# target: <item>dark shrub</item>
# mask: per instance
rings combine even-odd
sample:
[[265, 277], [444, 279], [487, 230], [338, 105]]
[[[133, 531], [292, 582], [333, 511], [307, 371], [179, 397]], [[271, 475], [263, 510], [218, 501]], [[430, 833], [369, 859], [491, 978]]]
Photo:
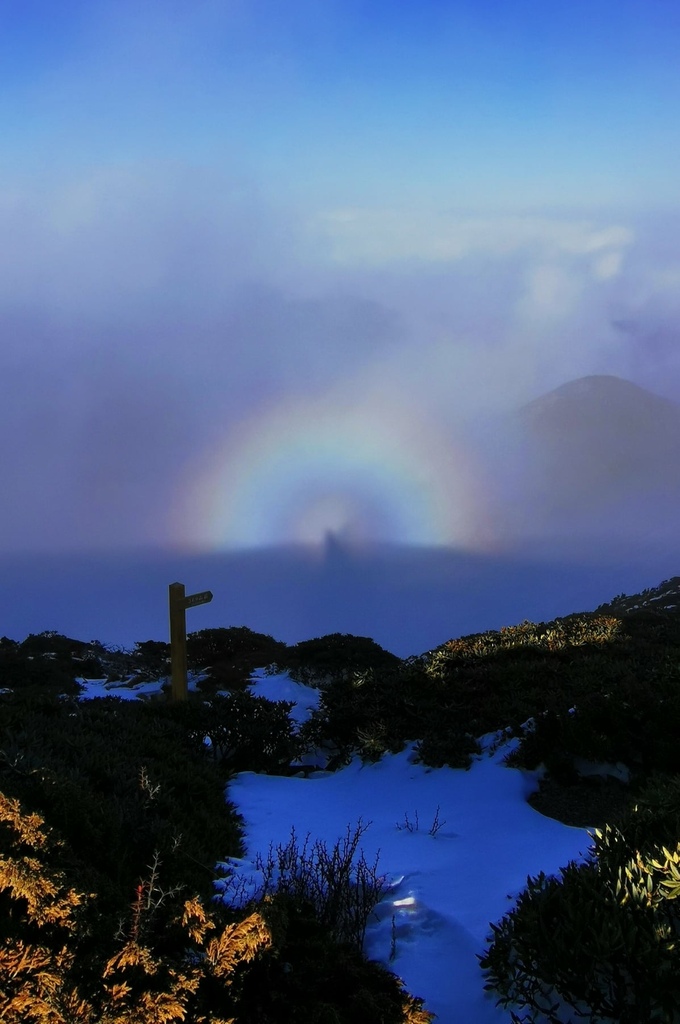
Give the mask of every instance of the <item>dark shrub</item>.
[[639, 806], [628, 814], [619, 827], [596, 831], [591, 861], [581, 864], [570, 863], [557, 877], [538, 876], [530, 879], [515, 908], [497, 925], [492, 925], [492, 943], [480, 960], [489, 977], [488, 988], [496, 989], [504, 1006], [515, 1006], [527, 1011], [522, 1020], [562, 1022], [566, 1008], [593, 1021], [615, 1020], [621, 1024], [651, 1024], [658, 1021], [675, 1021], [680, 1001], [677, 943], [680, 925], [680, 786], [677, 779], [655, 779], [640, 796]]
[[202, 684], [203, 688], [245, 688], [254, 669], [268, 666], [283, 659], [286, 651], [286, 645], [265, 634], [257, 633], [245, 627], [231, 627], [208, 629], [189, 634], [187, 638], [188, 667], [194, 671], [207, 671], [207, 680]]
[[0, 644], [0, 687], [25, 690], [39, 688], [69, 693], [79, 692], [75, 679], [82, 672], [80, 655], [88, 647], [54, 633], [45, 633], [35, 636], [31, 635], [21, 644], [4, 638]]
[[161, 706], [160, 713], [179, 723], [196, 745], [205, 748], [204, 737], [209, 738], [210, 746], [207, 755], [217, 763], [224, 774], [247, 770], [277, 774], [286, 773], [291, 763], [302, 751], [294, 723], [289, 715], [293, 703], [284, 701], [273, 702], [246, 691], [238, 691], [225, 695], [218, 695], [209, 700], [199, 700]]
[[370, 638], [336, 633], [298, 643], [286, 651], [285, 662], [278, 662], [281, 667], [287, 667], [294, 680], [311, 685], [321, 685], [328, 682], [345, 681], [357, 673], [391, 671], [395, 670], [401, 661]]
[[386, 752], [398, 752], [409, 741], [419, 740], [420, 759], [428, 763], [431, 755], [436, 766], [446, 763], [453, 767], [469, 766], [471, 753], [478, 750], [478, 744], [464, 729], [458, 706], [450, 697], [441, 682], [428, 676], [421, 661], [398, 662], [397, 669], [380, 673], [369, 671], [333, 681], [322, 688], [319, 707], [301, 730], [302, 737], [311, 744], [330, 746], [335, 752], [328, 767], [333, 768], [346, 763], [355, 752], [368, 760], [377, 760]]
[[142, 642], [136, 642], [131, 657], [131, 662], [138, 680], [148, 680], [159, 679], [170, 674], [170, 644], [162, 641], [149, 640]]
[[79, 885], [98, 892], [98, 909], [104, 931], [128, 907], [135, 885], [146, 873], [155, 851], [161, 852], [167, 886], [188, 885], [192, 892], [210, 892], [216, 860], [240, 850], [238, 817], [223, 796], [228, 770], [205, 754], [203, 741], [182, 723], [181, 713], [165, 714], [162, 704], [108, 698], [82, 702], [13, 695], [3, 697], [0, 723], [0, 787], [9, 796], [19, 797], [28, 809], [40, 812], [68, 843]]

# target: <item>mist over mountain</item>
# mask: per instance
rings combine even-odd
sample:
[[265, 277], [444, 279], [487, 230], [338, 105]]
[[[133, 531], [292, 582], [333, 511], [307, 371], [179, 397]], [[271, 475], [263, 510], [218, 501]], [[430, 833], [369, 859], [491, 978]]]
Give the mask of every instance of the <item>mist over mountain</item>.
[[680, 520], [680, 405], [619, 377], [608, 375], [591, 375], [568, 382], [532, 401], [507, 418], [506, 428], [514, 443], [513, 491], [507, 507], [508, 533], [511, 541], [524, 547], [532, 541], [543, 548], [548, 541], [564, 552], [594, 552], [602, 545], [660, 548], [674, 542]]
[[592, 609], [622, 592], [634, 593], [679, 573], [680, 544], [680, 406], [621, 378], [601, 375], [579, 378], [543, 395], [496, 423], [486, 439], [486, 454], [496, 467], [498, 545], [487, 551], [399, 545], [353, 545], [331, 531], [322, 545], [295, 545], [189, 555], [166, 550], [142, 549], [97, 554], [4, 555], [0, 564], [0, 633], [16, 639], [47, 629], [127, 647], [139, 640], [167, 638], [167, 584], [179, 579], [191, 590], [212, 589], [214, 602], [188, 614], [188, 630], [242, 624], [290, 643], [337, 631], [370, 637], [400, 656], [418, 654], [450, 638], [528, 620], [543, 621], [578, 610]]

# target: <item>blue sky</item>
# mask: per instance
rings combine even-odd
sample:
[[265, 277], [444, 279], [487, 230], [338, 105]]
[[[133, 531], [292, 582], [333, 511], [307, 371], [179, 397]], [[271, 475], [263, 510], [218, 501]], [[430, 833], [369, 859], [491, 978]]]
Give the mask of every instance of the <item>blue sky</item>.
[[513, 1], [468, 3], [294, 2], [283, 5], [264, 0], [183, 3], [65, 3], [56, 6], [47, 2], [5, 3], [1, 16], [3, 163], [8, 176], [69, 172], [110, 162], [166, 160], [210, 165], [250, 176], [268, 195], [322, 203], [418, 203], [427, 205], [568, 203], [583, 205], [674, 201], [680, 150], [674, 115], [680, 96], [676, 45], [680, 30], [680, 10], [669, 0], [553, 4]]
[[[348, 415], [359, 423], [398, 422], [404, 445], [385, 442], [384, 461], [400, 469], [385, 496], [410, 492], [396, 449], [406, 451], [434, 477], [449, 449], [475, 475], [460, 425], [507, 411], [576, 376], [615, 373], [669, 397], [680, 398], [678, 209], [680, 76], [677, 66], [680, 8], [669, 0], [540, 3], [533, 0], [395, 3], [350, 0], [136, 0], [5, 1], [0, 8], [0, 367], [2, 459], [15, 499], [0, 515], [0, 550], [174, 544], [216, 536], [205, 494], [227, 492], [241, 451], [260, 451], [278, 423], [309, 423], [308, 471], [298, 522], [321, 524], [319, 509], [344, 510], [380, 534], [381, 523], [406, 521], [405, 510], [386, 505], [383, 517], [360, 508], [361, 495], [315, 489], [314, 412], [323, 406], [325, 428], [349, 439]], [[187, 511], [199, 500], [211, 526], [187, 527]], [[355, 458], [357, 482], [369, 471], [354, 440], [340, 462]], [[266, 452], [276, 479], [287, 479], [285, 457]], [[433, 521], [460, 521], [457, 509], [432, 508]], [[297, 461], [290, 476], [306, 477]], [[240, 542], [225, 529], [224, 544]]]

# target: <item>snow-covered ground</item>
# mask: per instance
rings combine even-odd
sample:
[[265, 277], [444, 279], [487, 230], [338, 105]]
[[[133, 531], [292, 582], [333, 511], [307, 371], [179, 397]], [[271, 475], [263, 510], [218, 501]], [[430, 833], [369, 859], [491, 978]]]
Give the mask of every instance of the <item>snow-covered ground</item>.
[[[116, 697], [126, 700], [132, 700], [160, 693], [160, 684], [158, 680], [152, 680], [144, 682], [136, 682], [132, 679], [125, 681], [116, 681], [110, 682], [105, 679], [87, 679], [80, 677], [76, 680], [83, 688], [78, 699], [82, 700], [109, 697]], [[199, 674], [189, 673], [188, 678], [188, 688], [191, 692], [197, 690], [197, 681], [203, 677]], [[280, 697], [270, 699], [284, 699]]]
[[[591, 840], [584, 829], [565, 826], [536, 812], [526, 799], [538, 786], [537, 774], [506, 768], [501, 763], [515, 741], [505, 742], [494, 751], [490, 736], [486, 753], [476, 760], [470, 770], [432, 769], [414, 762], [412, 747], [373, 764], [362, 764], [358, 758], [339, 772], [287, 778], [243, 772], [229, 786], [228, 795], [243, 816], [247, 835], [247, 857], [236, 868], [251, 875], [256, 854], [266, 855], [270, 844], [287, 844], [293, 826], [299, 838], [321, 839], [329, 848], [360, 820], [370, 824], [361, 842], [369, 864], [379, 850], [379, 869], [393, 885], [367, 932], [366, 953], [397, 972], [411, 993], [424, 998], [426, 1007], [437, 1014], [438, 1024], [508, 1024], [510, 1018], [483, 989], [484, 979], [475, 956], [485, 948], [490, 922], [499, 920], [512, 906], [511, 900], [524, 888], [528, 874], [556, 872], [570, 860], [585, 858]], [[256, 675], [252, 691], [270, 699], [299, 700], [296, 717], [299, 721], [319, 694], [287, 678]], [[406, 828], [406, 818], [413, 828], [417, 816], [418, 830]], [[440, 827], [432, 829], [436, 817]]]
[[[388, 893], [368, 927], [365, 948], [368, 955], [390, 967], [436, 1016], [437, 1024], [510, 1024], [510, 1013], [495, 1006], [495, 997], [483, 991], [484, 980], [476, 955], [485, 949], [492, 922], [498, 921], [511, 907], [530, 874], [557, 872], [562, 865], [585, 858], [590, 842], [587, 830], [563, 825], [534, 811], [526, 799], [539, 785], [538, 774], [504, 767], [502, 761], [516, 741], [486, 736], [485, 751], [468, 770], [444, 768], [433, 769], [414, 762], [413, 746], [373, 764], [362, 764], [358, 758], [337, 773], [313, 772], [307, 777], [279, 777], [243, 771], [228, 786], [228, 796], [243, 816], [246, 832], [246, 858], [230, 863], [245, 879], [254, 877], [256, 855], [266, 856], [270, 845], [287, 844], [293, 827], [299, 839], [321, 840], [329, 849], [360, 822], [368, 826], [360, 843], [369, 864], [379, 854], [378, 868], [391, 885]], [[294, 682], [286, 674], [271, 676], [256, 672], [251, 687], [254, 693], [267, 699], [297, 701], [292, 715], [298, 723], [304, 720], [318, 701], [319, 691]], [[84, 696], [138, 696], [158, 687], [158, 683], [136, 687], [88, 682]]]
[[110, 682], [104, 679], [90, 679], [78, 678], [77, 682], [84, 688], [77, 698], [82, 700], [108, 697], [111, 696], [126, 700], [133, 700], [143, 696], [159, 692], [159, 684], [157, 680], [140, 683], [130, 683], [118, 681]]

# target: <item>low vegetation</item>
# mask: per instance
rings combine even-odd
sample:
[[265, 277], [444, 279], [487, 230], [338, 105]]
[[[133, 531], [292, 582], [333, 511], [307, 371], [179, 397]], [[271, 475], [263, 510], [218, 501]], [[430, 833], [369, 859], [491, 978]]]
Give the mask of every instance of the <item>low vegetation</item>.
[[[49, 633], [0, 642], [0, 1018], [14, 1024], [111, 1024], [183, 1021], [187, 1024], [406, 1022], [425, 1024], [431, 1017], [388, 970], [366, 960], [360, 948], [371, 900], [357, 905], [351, 870], [335, 874], [350, 881], [342, 892], [318, 883], [358, 847], [351, 832], [331, 850], [295, 838], [263, 860], [260, 890], [214, 903], [215, 882], [230, 890], [215, 865], [242, 852], [240, 821], [223, 792], [234, 771], [293, 772], [303, 751], [315, 748], [331, 770], [357, 754], [372, 761], [415, 740], [419, 758], [428, 765], [466, 768], [480, 751], [479, 737], [500, 730], [515, 738], [511, 765], [544, 770], [545, 782], [578, 803], [584, 764], [606, 773], [613, 764], [630, 798], [616, 821], [603, 818], [588, 863], [566, 865], [558, 876], [532, 878], [511, 912], [496, 925], [481, 961], [488, 983], [519, 1022], [589, 1014], [592, 1021], [677, 1024], [680, 838], [680, 577], [639, 595], [621, 595], [595, 611], [453, 639], [418, 658], [401, 661], [367, 638], [333, 634], [290, 647], [240, 626], [190, 634], [188, 661], [200, 688], [182, 705], [167, 703], [167, 691], [150, 700], [78, 699], [83, 677], [129, 686], [168, 677], [169, 645], [148, 639], [126, 652]], [[247, 687], [252, 669], [270, 666], [320, 689], [319, 708], [301, 729], [292, 722], [290, 704], [254, 697]], [[358, 862], [364, 892], [378, 900], [381, 882], [376, 866]]]
[[10, 1024], [157, 1024], [161, 1022], [190, 1022], [194, 1024], [289, 1024], [349, 1022], [427, 1024], [431, 1017], [388, 970], [366, 960], [352, 944], [336, 942], [315, 916], [313, 906], [300, 899], [277, 893], [235, 915], [221, 905], [165, 887], [161, 863], [157, 857], [134, 889], [132, 903], [109, 940], [107, 950], [93, 950], [91, 930], [96, 919], [97, 894], [80, 891], [72, 883], [68, 846], [56, 839], [40, 815], [25, 813], [19, 802], [0, 795], [0, 921], [0, 1019]]
[[287, 670], [293, 679], [308, 685], [321, 686], [336, 682], [346, 682], [357, 674], [368, 672], [382, 673], [396, 670], [401, 660], [369, 638], [337, 633], [301, 642], [288, 648], [283, 656], [276, 659], [278, 668]]
[[[215, 903], [216, 882], [225, 880], [217, 862], [242, 854], [240, 819], [224, 797], [225, 784], [237, 770], [287, 772], [302, 748], [287, 702], [270, 702], [245, 690], [248, 672], [286, 647], [243, 629], [210, 631], [192, 638], [193, 666], [206, 674], [208, 685], [181, 705], [163, 699], [123, 700], [115, 696], [79, 701], [83, 676], [129, 685], [167, 674], [167, 647], [153, 640], [137, 644], [132, 652], [114, 651], [49, 633], [0, 644], [0, 1019], [11, 1024], [152, 1024], [181, 1021], [185, 1024], [355, 1024], [426, 1024], [432, 1017], [391, 972], [363, 956], [363, 931], [383, 885], [374, 865], [367, 865], [357, 851], [358, 836], [340, 837], [336, 846], [287, 851], [292, 870], [274, 886], [264, 861], [263, 887], [248, 898]], [[228, 664], [235, 684], [225, 693], [224, 656], [228, 652], [242, 660]]]
[[487, 987], [500, 993], [502, 1004], [525, 1011], [521, 1018], [513, 1012], [514, 1021], [561, 1023], [569, 1014], [584, 1015], [594, 1024], [613, 1021], [623, 1024], [677, 1021], [680, 1004], [677, 939], [680, 925], [680, 789], [677, 778], [653, 781], [640, 795], [639, 802], [617, 828], [607, 826], [595, 832], [591, 860], [583, 864], [568, 864], [557, 877], [532, 877], [513, 910], [497, 925], [492, 925], [493, 941], [480, 961], [489, 978]]
[[286, 645], [265, 634], [256, 633], [245, 627], [206, 629], [189, 634], [187, 638], [187, 656], [190, 669], [203, 675], [200, 685], [202, 689], [209, 691], [224, 689], [246, 688], [254, 669], [267, 666], [281, 659], [287, 650]]

